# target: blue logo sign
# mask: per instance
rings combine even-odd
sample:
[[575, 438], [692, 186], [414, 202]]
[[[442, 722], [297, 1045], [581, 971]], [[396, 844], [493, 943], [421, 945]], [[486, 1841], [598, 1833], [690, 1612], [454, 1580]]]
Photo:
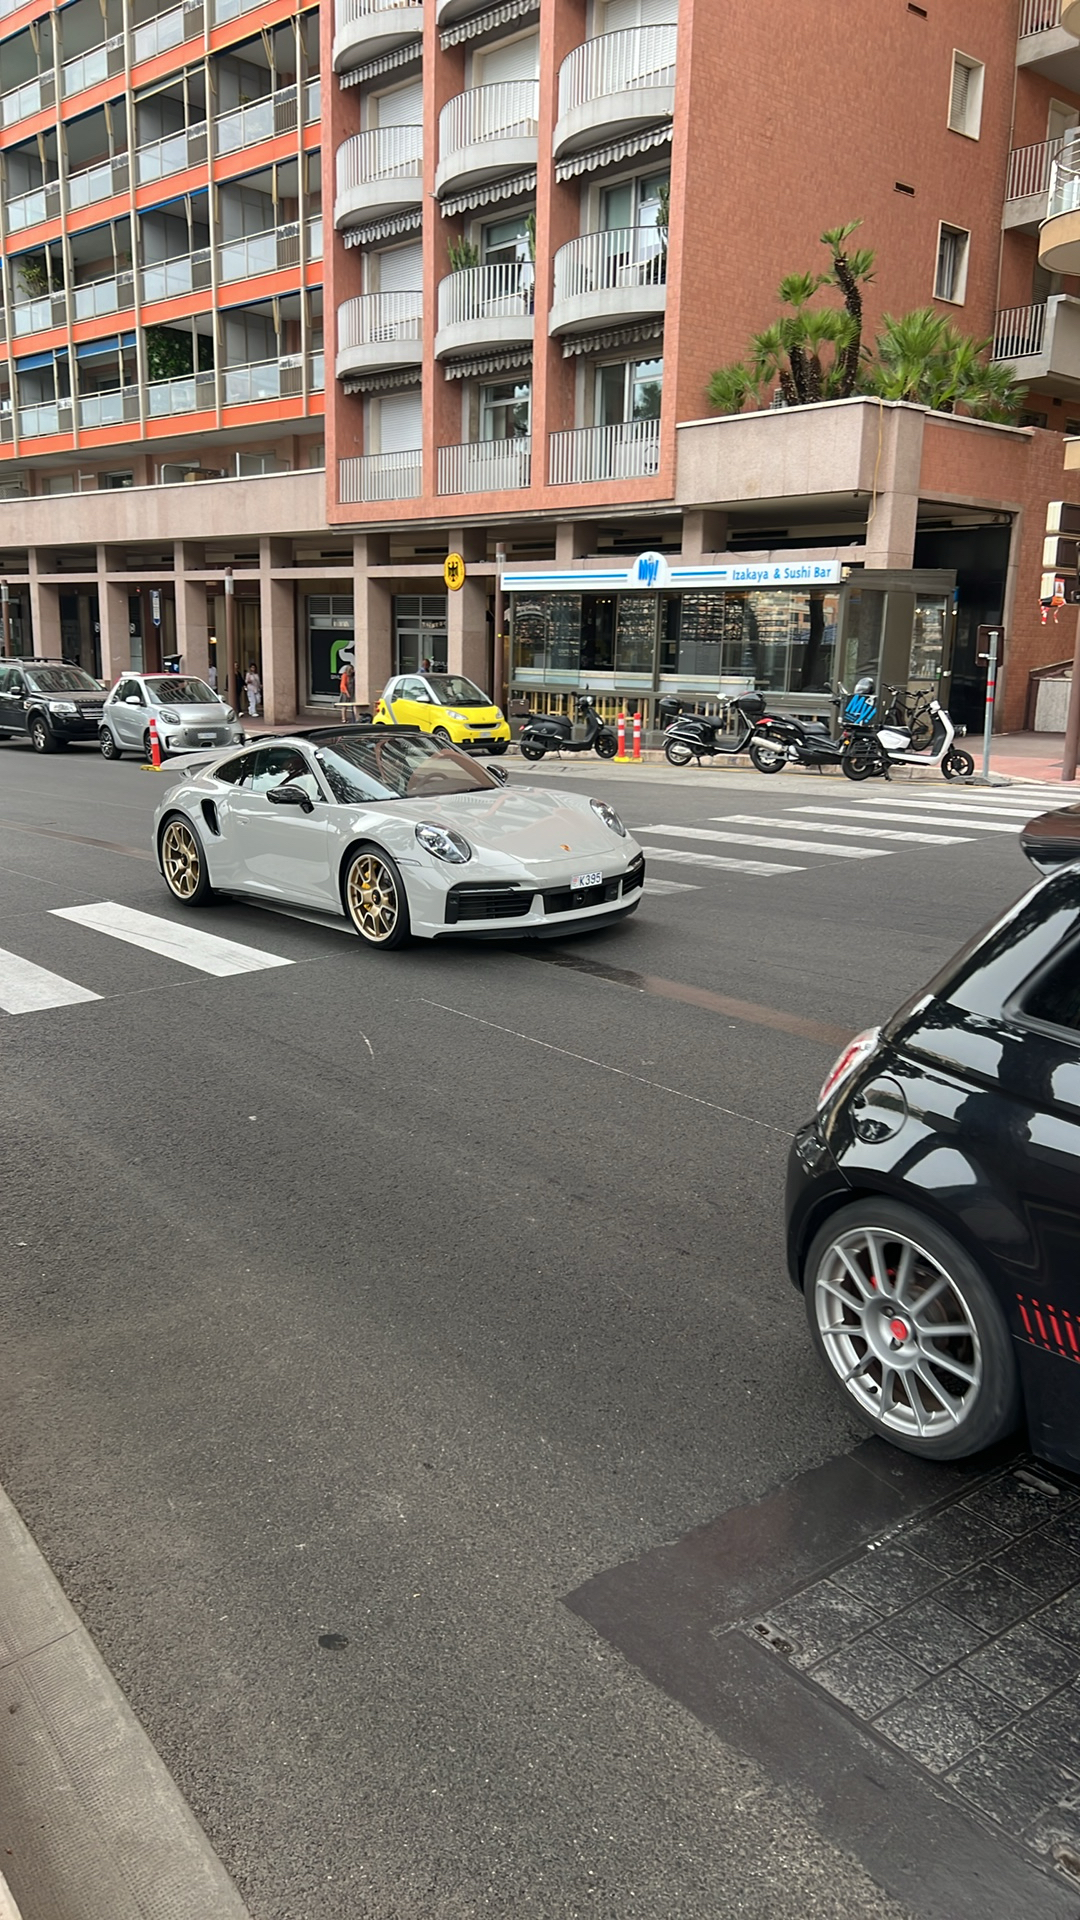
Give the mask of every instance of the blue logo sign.
[[630, 576], [630, 584], [647, 589], [669, 584], [670, 573], [666, 556], [656, 552], [647, 552], [638, 556]]

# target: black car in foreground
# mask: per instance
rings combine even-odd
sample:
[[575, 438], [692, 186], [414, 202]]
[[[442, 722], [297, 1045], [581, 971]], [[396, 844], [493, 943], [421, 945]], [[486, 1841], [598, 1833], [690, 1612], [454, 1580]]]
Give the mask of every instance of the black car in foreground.
[[814, 1120], [796, 1135], [789, 1162], [787, 1202], [788, 1261], [792, 1277], [804, 1293], [813, 1341], [852, 1408], [880, 1436], [909, 1451], [940, 1460], [967, 1456], [1005, 1436], [1026, 1417], [1033, 1450], [1053, 1463], [1080, 1472], [1080, 807], [1032, 821], [1022, 837], [1026, 852], [1049, 875], [882, 1026], [854, 1038], [827, 1076]]

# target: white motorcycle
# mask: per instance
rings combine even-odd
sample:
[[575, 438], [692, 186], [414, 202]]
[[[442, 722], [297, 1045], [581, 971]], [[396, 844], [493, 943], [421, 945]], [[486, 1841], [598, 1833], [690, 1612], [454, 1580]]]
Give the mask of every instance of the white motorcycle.
[[850, 780], [859, 781], [880, 775], [888, 779], [891, 766], [906, 765], [940, 769], [947, 780], [969, 778], [974, 772], [973, 757], [955, 744], [956, 730], [948, 713], [931, 693], [916, 696], [913, 704], [902, 689], [890, 688], [891, 703], [883, 723], [858, 732], [845, 750], [841, 763], [842, 771]]

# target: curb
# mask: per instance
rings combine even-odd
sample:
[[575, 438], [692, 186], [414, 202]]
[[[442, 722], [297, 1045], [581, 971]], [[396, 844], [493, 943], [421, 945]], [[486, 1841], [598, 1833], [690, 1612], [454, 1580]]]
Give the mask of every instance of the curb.
[[0, 1861], [0, 1920], [195, 1920], [250, 1920], [248, 1909], [8, 1497], [0, 1487]]

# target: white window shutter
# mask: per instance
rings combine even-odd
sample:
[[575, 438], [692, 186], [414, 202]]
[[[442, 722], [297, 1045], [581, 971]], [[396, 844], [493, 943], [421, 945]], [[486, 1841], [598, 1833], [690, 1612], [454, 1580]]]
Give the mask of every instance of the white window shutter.
[[422, 444], [422, 401], [419, 391], [383, 396], [380, 401], [380, 448], [383, 453], [401, 452], [419, 450]]
[[481, 84], [486, 85], [515, 81], [536, 79], [539, 74], [539, 40], [537, 35], [527, 35], [506, 45], [495, 48], [481, 57]]
[[972, 76], [971, 68], [959, 59], [954, 57], [949, 122], [952, 130], [965, 131], [967, 124], [969, 94]]
[[380, 292], [391, 292], [421, 289], [423, 284], [422, 253], [422, 243], [416, 242], [405, 246], [383, 250], [377, 255], [379, 288]]
[[423, 125], [423, 87], [422, 82], [416, 82], [375, 97], [376, 124], [380, 126]]

